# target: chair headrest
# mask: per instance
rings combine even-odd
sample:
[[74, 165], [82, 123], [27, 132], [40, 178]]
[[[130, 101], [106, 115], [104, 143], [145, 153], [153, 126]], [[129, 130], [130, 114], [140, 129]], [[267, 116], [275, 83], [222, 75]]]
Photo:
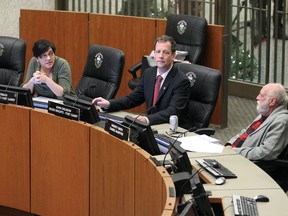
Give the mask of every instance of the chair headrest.
[[188, 104], [189, 108], [189, 113], [190, 125], [186, 128], [194, 127], [199, 128], [208, 127], [217, 102], [220, 87], [221, 79], [221, 73], [217, 70], [210, 68], [194, 64], [177, 63], [174, 67], [178, 67], [178, 70], [186, 74], [190, 82], [190, 100]]
[[119, 75], [119, 71], [123, 70], [124, 64], [124, 54], [121, 50], [114, 48], [106, 46], [102, 46], [94, 44], [89, 49], [89, 50], [83, 76], [86, 76], [101, 80], [110, 82], [114, 83], [117, 78]]
[[106, 46], [102, 46], [94, 44], [89, 49], [87, 58], [86, 63], [83, 74], [76, 88], [76, 93], [84, 98], [84, 96], [90, 100], [96, 97], [102, 97], [108, 99], [114, 98], [117, 92], [121, 82], [125, 59], [124, 53], [118, 49]]
[[188, 45], [192, 46], [195, 45], [199, 46], [203, 44], [205, 41], [205, 36], [206, 38], [208, 24], [206, 19], [202, 17], [199, 17], [187, 15], [178, 15], [173, 14], [175, 15], [168, 15], [167, 17], [167, 21], [166, 34], [173, 37], [177, 44]]
[[220, 86], [221, 80], [221, 73], [217, 70], [207, 67], [199, 65], [193, 64], [178, 63], [176, 66], [181, 71], [186, 74], [189, 80], [191, 85], [190, 92], [190, 100], [193, 100], [208, 104], [215, 103], [216, 103]]
[[176, 14], [167, 16], [166, 35], [172, 36], [176, 42], [176, 46], [177, 50], [186, 51], [189, 53], [185, 59], [192, 63], [196, 63], [199, 61], [204, 49], [206, 41], [207, 30], [208, 26], [206, 18], [192, 16], [188, 15], [174, 15]]
[[0, 36], [0, 68], [3, 68], [13, 70], [17, 72], [18, 73], [23, 73], [25, 69], [26, 46], [26, 42], [24, 40], [16, 38], [10, 37]]

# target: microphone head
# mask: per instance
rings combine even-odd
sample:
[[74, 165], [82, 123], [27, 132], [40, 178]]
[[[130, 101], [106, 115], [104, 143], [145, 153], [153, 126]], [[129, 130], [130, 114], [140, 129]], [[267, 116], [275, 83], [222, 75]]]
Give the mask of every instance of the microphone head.
[[146, 112], [148, 113], [146, 114], [152, 114], [156, 109], [157, 108], [156, 105], [151, 106], [149, 109], [148, 108]]
[[192, 127], [188, 129], [188, 132], [193, 132], [197, 130], [197, 128], [196, 127]]

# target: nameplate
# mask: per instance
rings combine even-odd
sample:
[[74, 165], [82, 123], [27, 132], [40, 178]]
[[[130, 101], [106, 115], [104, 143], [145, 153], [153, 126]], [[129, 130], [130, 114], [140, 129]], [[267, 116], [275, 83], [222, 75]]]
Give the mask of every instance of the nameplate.
[[57, 103], [52, 101], [48, 101], [48, 112], [56, 115], [62, 117], [73, 120], [79, 121], [80, 119], [80, 109], [78, 108], [63, 104]]
[[107, 119], [105, 125], [105, 130], [112, 135], [122, 140], [124, 140], [129, 141], [130, 133], [130, 128], [127, 127], [119, 123], [113, 121], [109, 119]]
[[18, 102], [18, 93], [16, 92], [5, 90], [0, 90], [0, 103], [9, 104], [17, 104]]

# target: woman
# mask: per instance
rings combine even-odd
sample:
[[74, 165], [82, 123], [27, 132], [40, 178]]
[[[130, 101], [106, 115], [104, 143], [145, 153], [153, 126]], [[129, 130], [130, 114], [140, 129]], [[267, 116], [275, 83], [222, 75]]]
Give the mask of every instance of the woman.
[[61, 98], [65, 94], [72, 95], [76, 95], [72, 84], [71, 73], [71, 69], [68, 62], [66, 60], [55, 55], [56, 48], [54, 44], [47, 40], [39, 40], [34, 43], [32, 51], [33, 51], [33, 56], [29, 62], [27, 74], [26, 79], [22, 85], [23, 88], [29, 88], [31, 92], [34, 96], [42, 96], [52, 98]]

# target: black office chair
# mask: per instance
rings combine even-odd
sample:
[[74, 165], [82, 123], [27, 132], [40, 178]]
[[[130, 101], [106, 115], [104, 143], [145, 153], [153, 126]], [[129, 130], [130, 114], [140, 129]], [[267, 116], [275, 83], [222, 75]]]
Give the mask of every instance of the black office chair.
[[191, 84], [189, 106], [189, 113], [187, 113], [187, 117], [188, 121], [185, 119], [182, 120], [183, 124], [179, 126], [191, 130], [193, 128], [196, 133], [201, 134], [213, 135], [216, 131], [212, 128], [208, 128], [217, 102], [221, 81], [221, 74], [218, 70], [194, 64], [178, 63], [174, 65], [181, 71], [186, 74], [189, 79]]
[[[173, 15], [167, 15], [166, 35], [173, 37], [176, 42], [176, 47], [178, 51], [187, 51], [188, 53], [185, 59], [186, 60], [192, 63], [198, 63], [204, 51], [206, 42], [207, 30], [208, 26], [206, 18], [187, 15], [183, 15], [173, 14]], [[134, 65], [127, 70], [132, 74], [133, 78], [128, 81], [129, 88], [133, 90], [140, 82], [141, 77], [142, 73], [147, 67], [147, 65], [142, 65], [142, 61]], [[137, 76], [137, 71], [140, 70], [140, 76]]]
[[82, 98], [89, 101], [96, 97], [102, 97], [108, 99], [114, 98], [116, 95], [119, 88], [121, 82], [125, 59], [124, 53], [118, 49], [106, 46], [102, 46], [94, 44], [89, 49], [87, 58], [86, 63], [83, 74], [77, 85], [76, 90], [78, 97]]
[[288, 171], [287, 173], [288, 165], [288, 146], [286, 146], [286, 147], [276, 160], [268, 161], [258, 160], [260, 161], [252, 161], [257, 165], [273, 178], [286, 193], [288, 190]]
[[18, 38], [4, 36], [0, 36], [0, 84], [15, 86], [20, 86], [23, 81], [24, 73], [25, 69], [26, 51], [26, 41], [23, 40]]

